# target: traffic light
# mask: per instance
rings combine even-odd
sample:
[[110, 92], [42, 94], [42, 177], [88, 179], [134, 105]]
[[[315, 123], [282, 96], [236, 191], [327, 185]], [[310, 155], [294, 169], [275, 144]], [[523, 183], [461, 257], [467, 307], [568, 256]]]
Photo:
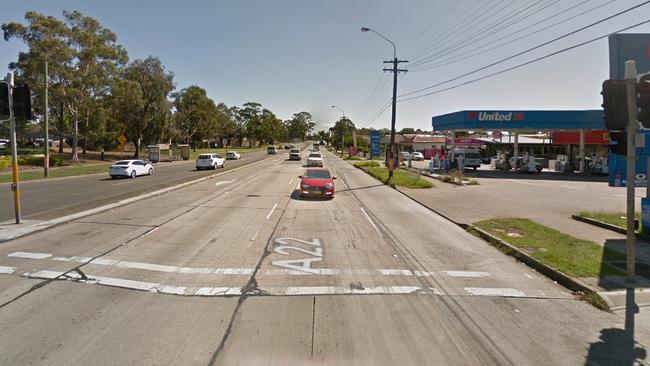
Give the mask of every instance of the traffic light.
[[13, 99], [14, 115], [16, 119], [33, 120], [31, 97], [31, 89], [27, 86], [18, 86], [14, 87], [13, 94]]
[[625, 80], [605, 80], [602, 85], [602, 90], [603, 102], [602, 106], [604, 111], [604, 120], [606, 128], [611, 131], [624, 131], [626, 128], [628, 123], [627, 102], [627, 88]]
[[641, 123], [644, 128], [650, 128], [650, 74], [647, 74], [642, 77], [637, 85], [637, 105], [639, 109], [638, 113], [637, 118]]
[[8, 120], [10, 117], [9, 90], [10, 90], [9, 84], [5, 81], [0, 81], [0, 120]]

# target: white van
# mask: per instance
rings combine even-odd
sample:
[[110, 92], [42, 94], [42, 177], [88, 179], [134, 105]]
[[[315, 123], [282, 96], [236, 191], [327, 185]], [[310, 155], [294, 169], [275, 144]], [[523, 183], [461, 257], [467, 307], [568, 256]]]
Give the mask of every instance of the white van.
[[475, 171], [481, 164], [481, 155], [477, 149], [455, 149], [450, 151], [450, 159], [455, 160], [459, 156], [463, 157], [464, 166], [467, 168], [474, 168]]

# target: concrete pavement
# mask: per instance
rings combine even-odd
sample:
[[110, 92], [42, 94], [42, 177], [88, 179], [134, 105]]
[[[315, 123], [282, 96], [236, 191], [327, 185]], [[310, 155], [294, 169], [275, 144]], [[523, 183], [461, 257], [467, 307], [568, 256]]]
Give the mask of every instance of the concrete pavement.
[[[333, 364], [577, 364], [594, 363], [609, 364], [634, 354], [620, 317], [594, 309], [565, 290], [416, 203], [327, 152], [325, 163], [338, 175], [336, 197], [329, 201], [301, 200], [295, 189], [302, 163], [285, 161], [283, 155], [250, 168], [77, 221], [0, 245], [0, 363], [5, 364]], [[648, 327], [638, 326], [633, 336], [645, 350], [650, 340]]]

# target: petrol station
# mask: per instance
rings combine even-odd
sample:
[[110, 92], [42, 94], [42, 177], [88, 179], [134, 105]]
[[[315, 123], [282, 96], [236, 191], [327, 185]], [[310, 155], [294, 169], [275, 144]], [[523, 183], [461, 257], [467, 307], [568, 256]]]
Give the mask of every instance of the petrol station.
[[[493, 144], [510, 155], [516, 157], [521, 157], [523, 153], [532, 157], [532, 145], [545, 145], [544, 153], [546, 159], [569, 160], [575, 161], [576, 170], [584, 173], [587, 169], [584, 157], [591, 156], [597, 157], [607, 167], [607, 147], [609, 143], [609, 136], [604, 124], [601, 110], [466, 110], [438, 116], [432, 117], [432, 126], [434, 131], [446, 132], [451, 135], [448, 148], [452, 150], [456, 148], [461, 140], [456, 138], [456, 133], [465, 132], [487, 136], [490, 131], [490, 138], [479, 137], [474, 140], [484, 143], [483, 148], [487, 148], [486, 144]], [[544, 135], [546, 139], [530, 139], [531, 135], [537, 136]], [[556, 156], [550, 156], [555, 152], [565, 152]], [[574, 151], [573, 146], [577, 147], [577, 155]], [[522, 142], [526, 143], [522, 150]], [[507, 139], [503, 140], [506, 133]]]

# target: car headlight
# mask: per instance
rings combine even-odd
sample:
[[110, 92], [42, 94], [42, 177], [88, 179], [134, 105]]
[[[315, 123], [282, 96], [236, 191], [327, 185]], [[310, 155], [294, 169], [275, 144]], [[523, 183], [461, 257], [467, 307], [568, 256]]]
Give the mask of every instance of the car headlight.
[[329, 183], [325, 185], [325, 188], [330, 189], [334, 187], [335, 186], [331, 183]]

